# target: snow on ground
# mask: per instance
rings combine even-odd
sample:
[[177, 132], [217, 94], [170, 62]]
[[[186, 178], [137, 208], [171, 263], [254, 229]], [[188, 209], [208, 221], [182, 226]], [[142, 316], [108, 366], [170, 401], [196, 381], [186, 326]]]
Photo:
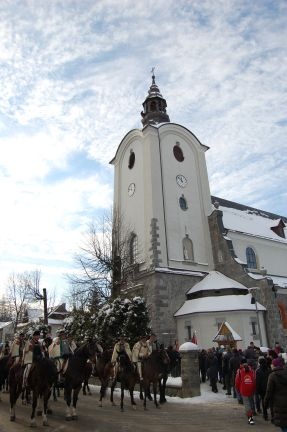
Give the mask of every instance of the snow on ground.
[[[201, 392], [201, 396], [198, 396], [190, 398], [186, 398], [166, 396], [168, 403], [193, 404], [218, 404], [227, 403], [229, 404], [238, 402], [231, 396], [226, 396], [226, 390], [222, 390], [222, 385], [218, 383], [218, 393], [213, 393], [209, 384], [209, 382], [205, 383], [201, 383], [200, 388]], [[181, 386], [181, 377], [177, 378], [168, 378], [167, 385], [172, 387], [176, 387]], [[99, 394], [100, 387], [95, 385], [90, 385], [90, 389], [95, 389]], [[135, 390], [134, 395], [135, 399], [139, 399], [139, 392]], [[116, 387], [115, 393], [118, 397], [120, 394], [120, 389]], [[107, 397], [109, 397], [110, 389], [107, 389]], [[126, 391], [125, 398], [129, 396]]]

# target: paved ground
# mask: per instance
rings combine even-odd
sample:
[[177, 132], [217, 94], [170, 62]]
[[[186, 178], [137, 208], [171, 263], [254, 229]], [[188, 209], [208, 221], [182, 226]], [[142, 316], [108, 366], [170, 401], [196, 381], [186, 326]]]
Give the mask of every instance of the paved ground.
[[[90, 396], [81, 396], [78, 405], [78, 421], [69, 422], [65, 421], [65, 406], [62, 396], [57, 403], [52, 403], [53, 414], [49, 416], [49, 426], [42, 426], [41, 417], [37, 418], [38, 430], [48, 432], [73, 432], [77, 431], [90, 432], [144, 432], [148, 431], [163, 432], [196, 432], [201, 431], [242, 432], [250, 430], [257, 432], [280, 432], [269, 422], [265, 422], [261, 416], [255, 416], [256, 426], [249, 426], [243, 412], [243, 407], [234, 400], [221, 398], [221, 400], [198, 404], [176, 403], [171, 401], [176, 399], [170, 398], [168, 403], [164, 404], [160, 409], [156, 409], [153, 403], [149, 402], [147, 411], [144, 411], [140, 400], [136, 399], [137, 407], [134, 411], [129, 403], [128, 394], [125, 398], [125, 411], [121, 412], [118, 405], [113, 408], [107, 398], [101, 409], [98, 405], [98, 389], [94, 390], [94, 394]], [[18, 405], [16, 413], [16, 422], [9, 422], [9, 410], [8, 395], [4, 394], [0, 403], [0, 432], [21, 432], [30, 428], [29, 418], [30, 414], [30, 407]]]

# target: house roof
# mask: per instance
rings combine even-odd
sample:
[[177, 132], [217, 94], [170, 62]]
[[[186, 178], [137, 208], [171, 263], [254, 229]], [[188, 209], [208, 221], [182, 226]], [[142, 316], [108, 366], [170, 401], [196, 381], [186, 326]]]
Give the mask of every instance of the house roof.
[[214, 290], [229, 289], [233, 288], [242, 290], [243, 289], [248, 291], [246, 287], [240, 283], [228, 277], [217, 271], [210, 271], [205, 277], [205, 278], [196, 284], [189, 290], [187, 294], [189, 294], [201, 291], [210, 290]]
[[2, 329], [12, 324], [14, 322], [10, 321], [8, 322], [0, 322], [0, 329]]
[[[218, 312], [231, 311], [252, 311], [256, 312], [256, 304], [251, 304], [252, 294], [247, 294], [245, 295], [237, 295], [215, 296], [204, 297], [190, 300], [186, 300], [185, 302], [178, 310], [174, 315], [176, 317], [193, 314], [200, 313]], [[257, 307], [259, 311], [265, 311], [266, 309], [264, 306], [257, 302]]]

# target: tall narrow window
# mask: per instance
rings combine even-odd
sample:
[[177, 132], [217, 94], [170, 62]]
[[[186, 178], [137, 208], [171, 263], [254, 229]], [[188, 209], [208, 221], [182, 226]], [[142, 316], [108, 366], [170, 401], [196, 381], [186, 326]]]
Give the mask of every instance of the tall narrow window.
[[246, 250], [246, 254], [247, 266], [248, 268], [255, 269], [257, 268], [257, 264], [256, 255], [254, 251], [251, 247], [248, 247]]
[[185, 198], [183, 194], [179, 199], [179, 204], [181, 209], [185, 211], [188, 208], [186, 199]]
[[134, 232], [131, 236], [130, 245], [130, 262], [131, 264], [135, 264], [137, 259], [138, 251], [138, 239], [136, 234]]
[[189, 237], [187, 233], [185, 237], [182, 241], [183, 250], [183, 254], [184, 260], [194, 261], [194, 256], [193, 243], [191, 239]]
[[131, 150], [129, 158], [128, 168], [131, 169], [132, 169], [135, 163], [135, 153]]
[[183, 162], [184, 158], [184, 156], [182, 150], [179, 145], [179, 143], [175, 143], [177, 144], [173, 147], [173, 151], [174, 157], [175, 157], [177, 161], [182, 162]]

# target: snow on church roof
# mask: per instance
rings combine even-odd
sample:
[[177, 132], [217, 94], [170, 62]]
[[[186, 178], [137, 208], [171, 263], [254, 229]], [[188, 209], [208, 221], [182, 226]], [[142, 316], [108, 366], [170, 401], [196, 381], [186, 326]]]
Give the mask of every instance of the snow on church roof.
[[189, 290], [187, 294], [194, 293], [200, 291], [208, 290], [231, 289], [229, 288], [244, 289], [248, 290], [244, 285], [228, 277], [217, 271], [210, 271], [208, 275], [201, 281], [196, 284]]
[[[223, 213], [223, 224], [226, 229], [232, 231], [244, 233], [254, 236], [271, 239], [280, 242], [287, 243], [287, 239], [277, 235], [271, 228], [278, 225], [281, 219], [286, 222], [286, 218], [282, 216], [273, 214], [257, 209], [219, 198], [213, 196], [211, 201], [219, 203], [219, 208]], [[285, 227], [285, 234], [287, 232]]]
[[[216, 296], [212, 296], [206, 297], [190, 300], [186, 300], [185, 302], [174, 315], [175, 317], [180, 316], [198, 313], [212, 312], [235, 311], [252, 311], [256, 312], [256, 308], [255, 304], [251, 304], [252, 294], [247, 294], [245, 295], [236, 295]], [[264, 306], [257, 302], [257, 307], [259, 311], [265, 311], [266, 309]]]

